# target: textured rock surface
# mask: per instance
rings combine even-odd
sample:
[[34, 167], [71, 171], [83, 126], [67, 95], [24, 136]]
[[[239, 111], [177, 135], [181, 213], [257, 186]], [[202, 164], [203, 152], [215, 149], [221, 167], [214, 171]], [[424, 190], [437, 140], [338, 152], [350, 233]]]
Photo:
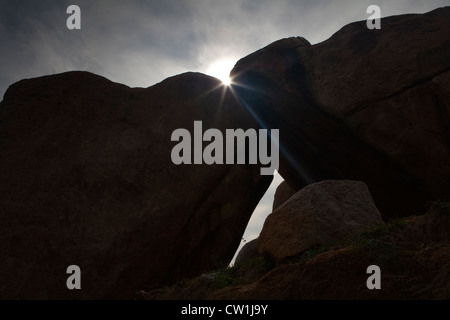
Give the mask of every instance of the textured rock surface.
[[374, 203], [366, 185], [362, 182], [350, 181], [325, 181], [313, 184], [299, 191], [280, 207], [268, 216], [259, 237], [258, 245], [259, 251], [263, 254], [268, 254], [275, 262], [279, 263], [288, 258], [296, 256], [314, 246], [332, 245], [364, 230], [374, 228], [384, 224], [380, 214]]
[[[335, 248], [329, 248], [322, 252], [311, 253], [294, 262], [277, 266], [254, 283], [245, 285], [227, 287], [209, 294], [209, 299], [255, 299], [264, 300], [289, 299], [293, 300], [300, 299], [390, 299], [394, 300], [403, 299], [411, 300], [422, 299], [433, 299], [446, 300], [450, 298], [450, 237], [448, 231], [450, 227], [450, 203], [442, 203], [431, 208], [427, 214], [405, 219], [380, 228], [373, 232], [359, 235], [349, 243], [344, 243]], [[378, 265], [381, 270], [381, 290], [368, 290], [366, 284], [368, 278], [367, 269], [369, 265]]]
[[[171, 150], [178, 142], [171, 142], [171, 133], [178, 128], [186, 128], [192, 133], [194, 120], [202, 120], [204, 129], [247, 128], [255, 126], [246, 110], [237, 103], [229, 91], [225, 94], [218, 80], [204, 75], [191, 73], [175, 76], [147, 89], [130, 88], [86, 72], [72, 72], [22, 81], [11, 86], [0, 105], [0, 255], [1, 298], [131, 298], [135, 290], [167, 282], [186, 276], [191, 276], [228, 263], [234, 255], [251, 214], [270, 183], [271, 177], [263, 177], [256, 166], [234, 165], [174, 165], [171, 160]], [[82, 290], [69, 291], [66, 287], [66, 268], [73, 264], [80, 266], [82, 275]]]
[[281, 159], [279, 172], [290, 185], [297, 189], [313, 182], [331, 179], [364, 181], [368, 186], [382, 214], [388, 216], [404, 216], [423, 212], [425, 203], [430, 200], [449, 200], [450, 193], [450, 6], [422, 15], [406, 15], [383, 18], [381, 30], [368, 30], [365, 21], [357, 22], [345, 26], [326, 41], [312, 46], [303, 38], [291, 38], [278, 41], [240, 60], [232, 71], [236, 92], [249, 109], [259, 116], [260, 123], [268, 128], [280, 128]]
[[283, 181], [277, 188], [274, 197], [274, 199], [272, 208], [272, 212], [274, 211], [283, 204], [292, 196], [296, 193], [296, 190], [289, 186], [289, 184], [285, 181]]

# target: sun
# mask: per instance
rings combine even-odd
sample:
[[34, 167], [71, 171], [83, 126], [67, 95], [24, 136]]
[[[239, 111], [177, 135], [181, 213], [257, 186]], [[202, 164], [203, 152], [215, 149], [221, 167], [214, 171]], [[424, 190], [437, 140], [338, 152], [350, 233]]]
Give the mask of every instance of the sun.
[[236, 60], [230, 59], [222, 59], [217, 61], [210, 65], [206, 73], [221, 80], [224, 85], [230, 85], [232, 81], [231, 80], [229, 76], [230, 72], [233, 68], [236, 62]]

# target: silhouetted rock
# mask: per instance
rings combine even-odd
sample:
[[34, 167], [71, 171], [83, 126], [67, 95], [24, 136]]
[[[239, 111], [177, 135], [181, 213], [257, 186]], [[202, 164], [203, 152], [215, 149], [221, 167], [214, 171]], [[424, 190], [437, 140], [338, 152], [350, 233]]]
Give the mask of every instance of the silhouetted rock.
[[[21, 81], [9, 87], [0, 106], [0, 238], [1, 274], [0, 297], [28, 299], [101, 298], [132, 298], [134, 291], [201, 273], [222, 265], [227, 265], [235, 253], [251, 214], [273, 178], [261, 175], [257, 165], [174, 165], [171, 160], [171, 150], [178, 142], [171, 142], [171, 134], [175, 129], [186, 128], [192, 135], [194, 120], [203, 120], [203, 129], [252, 128], [256, 126], [249, 114], [216, 79], [200, 74], [189, 73], [173, 77], [147, 89], [127, 87], [86, 72], [71, 72]], [[77, 264], [81, 269], [81, 290], [67, 290], [66, 285], [66, 267]]]
[[412, 14], [382, 18], [380, 30], [368, 30], [365, 21], [355, 22], [344, 27], [324, 42], [311, 46], [303, 38], [291, 38], [278, 41], [240, 60], [231, 73], [235, 83], [234, 88], [240, 98], [258, 117], [262, 126], [280, 130], [281, 159], [279, 173], [293, 188], [299, 189], [311, 183], [328, 179], [364, 181], [368, 186], [380, 211], [387, 216], [406, 216], [423, 212], [425, 203], [430, 200], [449, 200], [450, 196], [450, 41], [450, 6], [424, 14]]
[[[257, 243], [259, 251], [273, 258], [278, 265], [262, 277], [272, 262], [257, 258], [251, 280], [212, 293], [211, 299], [313, 299], [408, 298], [449, 299], [449, 205], [445, 201], [422, 217], [412, 217], [383, 226], [380, 212], [387, 217], [421, 214], [428, 200], [450, 200], [450, 6], [422, 15], [409, 14], [381, 19], [382, 30], [367, 30], [366, 20], [349, 24], [322, 43], [313, 46], [303, 38], [282, 39], [240, 60], [232, 71], [234, 86], [226, 90], [219, 80], [200, 74], [188, 73], [170, 78], [150, 88], [130, 88], [86, 72], [73, 72], [19, 81], [7, 90], [0, 108], [0, 299], [156, 298], [170, 296], [172, 289], [161, 295], [147, 290], [227, 265], [235, 253], [252, 212], [273, 178], [261, 175], [258, 165], [174, 165], [171, 160], [172, 132], [182, 127], [193, 133], [194, 120], [203, 120], [203, 129], [261, 128], [280, 129], [280, 173], [292, 190], [300, 190], [292, 196], [280, 186], [274, 204], [275, 211], [268, 217]], [[194, 282], [179, 297], [191, 296], [191, 290], [202, 290], [201, 295], [209, 295], [218, 283], [232, 283], [227, 268], [214, 278]], [[366, 290], [367, 266], [379, 265], [384, 276], [381, 290]], [[66, 268], [72, 264], [81, 267], [81, 290], [66, 289]], [[382, 225], [374, 231], [358, 232]]]
[[297, 192], [296, 190], [289, 186], [289, 184], [285, 181], [283, 181], [277, 188], [275, 193], [274, 198], [272, 209], [272, 213], [274, 211], [283, 204], [292, 196]]
[[260, 253], [269, 255], [275, 262], [279, 263], [288, 258], [296, 256], [314, 246], [332, 245], [364, 230], [374, 228], [383, 224], [380, 213], [374, 204], [366, 185], [362, 182], [350, 181], [325, 181], [313, 184], [299, 191], [281, 206], [267, 217], [259, 237], [258, 246]]

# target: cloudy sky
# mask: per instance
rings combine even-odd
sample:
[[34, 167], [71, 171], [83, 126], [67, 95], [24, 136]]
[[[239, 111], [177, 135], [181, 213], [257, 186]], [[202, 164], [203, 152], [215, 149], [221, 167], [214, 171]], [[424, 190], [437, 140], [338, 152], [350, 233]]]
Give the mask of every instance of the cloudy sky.
[[[0, 0], [0, 99], [10, 84], [22, 79], [74, 70], [86, 70], [133, 87], [148, 87], [170, 76], [188, 71], [198, 71], [219, 77], [221, 73], [229, 71], [237, 60], [279, 39], [292, 36], [303, 36], [314, 44], [325, 40], [349, 22], [368, 19], [367, 6], [374, 4], [381, 8], [382, 17], [407, 13], [423, 13], [449, 4], [448, 0], [282, 0], [103, 0]], [[244, 236], [247, 241], [258, 236], [264, 218], [270, 211], [275, 185], [282, 180], [278, 177], [259, 206]], [[66, 25], [68, 5], [77, 4], [81, 9], [81, 30], [68, 30]]]

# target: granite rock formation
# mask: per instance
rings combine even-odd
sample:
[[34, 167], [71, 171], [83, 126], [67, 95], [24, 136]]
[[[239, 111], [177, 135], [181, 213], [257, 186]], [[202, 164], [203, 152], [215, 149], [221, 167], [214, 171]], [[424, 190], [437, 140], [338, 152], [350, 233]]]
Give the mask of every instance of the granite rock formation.
[[[136, 290], [195, 275], [229, 263], [235, 253], [252, 212], [271, 182], [272, 176], [261, 176], [257, 165], [176, 165], [171, 161], [171, 150], [178, 143], [170, 141], [174, 129], [185, 128], [192, 133], [195, 119], [203, 121], [203, 128], [232, 129], [257, 127], [252, 118], [227, 89], [216, 79], [202, 74], [188, 73], [173, 77], [147, 89], [128, 87], [86, 72], [71, 72], [21, 81], [9, 87], [0, 106], [0, 254], [2, 258], [0, 297], [11, 299], [64, 299], [131, 298]], [[77, 264], [81, 269], [82, 290], [67, 290], [66, 285], [66, 268]]]

